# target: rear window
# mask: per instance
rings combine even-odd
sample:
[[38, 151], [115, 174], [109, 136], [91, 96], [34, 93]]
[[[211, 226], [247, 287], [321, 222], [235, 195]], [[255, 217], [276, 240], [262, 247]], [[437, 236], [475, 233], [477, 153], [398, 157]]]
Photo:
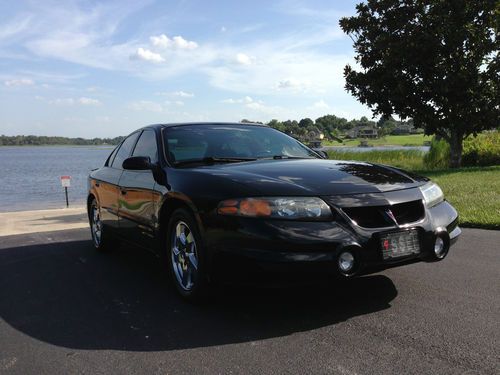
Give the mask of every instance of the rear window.
[[125, 159], [129, 157], [139, 134], [140, 133], [136, 132], [131, 135], [124, 140], [116, 154], [116, 155], [112, 163], [112, 167], [115, 168], [122, 169], [122, 164]]

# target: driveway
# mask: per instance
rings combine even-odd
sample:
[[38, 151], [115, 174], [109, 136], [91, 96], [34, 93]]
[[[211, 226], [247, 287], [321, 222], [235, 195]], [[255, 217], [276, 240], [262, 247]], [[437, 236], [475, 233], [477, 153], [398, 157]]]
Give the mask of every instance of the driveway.
[[146, 252], [126, 246], [110, 254], [97, 254], [91, 246], [88, 228], [2, 237], [0, 245], [0, 373], [37, 374], [72, 373], [150, 373], [173, 374], [232, 373], [253, 374], [284, 373], [393, 374], [412, 373], [419, 374], [500, 373], [500, 231], [464, 229], [462, 237], [443, 262], [415, 264], [356, 279], [346, 284], [307, 288], [267, 289], [235, 287], [216, 291], [213, 301], [203, 307], [186, 304], [177, 298], [156, 258]]

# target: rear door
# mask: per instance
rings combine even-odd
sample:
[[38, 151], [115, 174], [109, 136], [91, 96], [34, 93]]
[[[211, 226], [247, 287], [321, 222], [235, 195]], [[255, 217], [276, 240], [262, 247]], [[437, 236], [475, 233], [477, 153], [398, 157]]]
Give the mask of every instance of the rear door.
[[[120, 195], [119, 199], [120, 231], [122, 235], [128, 239], [147, 247], [151, 246], [154, 236], [154, 226], [156, 221], [155, 208], [153, 197], [153, 193], [155, 185], [155, 179], [151, 170], [124, 170], [120, 178]], [[141, 134], [133, 151], [131, 156], [142, 156], [149, 157], [152, 163], [156, 164], [158, 161], [158, 151], [156, 134], [154, 130], [150, 129], [146, 129]]]

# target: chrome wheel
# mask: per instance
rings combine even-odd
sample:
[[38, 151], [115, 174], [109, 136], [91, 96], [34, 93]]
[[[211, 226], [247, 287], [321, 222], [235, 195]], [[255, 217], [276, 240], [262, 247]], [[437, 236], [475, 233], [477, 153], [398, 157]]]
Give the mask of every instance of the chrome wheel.
[[175, 225], [175, 231], [171, 237], [171, 256], [173, 271], [179, 285], [184, 291], [191, 291], [196, 280], [198, 268], [198, 261], [196, 247], [196, 243], [192, 232], [186, 223], [182, 221], [178, 221]]
[[92, 209], [91, 216], [92, 214], [91, 225], [92, 235], [95, 247], [97, 247], [97, 248], [101, 245], [102, 231], [102, 223], [101, 221], [99, 208], [94, 204], [92, 205]]

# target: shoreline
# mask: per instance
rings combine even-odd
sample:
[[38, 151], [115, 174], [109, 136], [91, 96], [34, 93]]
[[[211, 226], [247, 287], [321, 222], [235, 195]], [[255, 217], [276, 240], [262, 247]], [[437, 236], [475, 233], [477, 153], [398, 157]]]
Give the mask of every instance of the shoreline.
[[33, 233], [49, 232], [63, 230], [89, 228], [87, 213], [84, 205], [72, 207], [64, 208], [33, 210], [0, 212], [0, 237]]

